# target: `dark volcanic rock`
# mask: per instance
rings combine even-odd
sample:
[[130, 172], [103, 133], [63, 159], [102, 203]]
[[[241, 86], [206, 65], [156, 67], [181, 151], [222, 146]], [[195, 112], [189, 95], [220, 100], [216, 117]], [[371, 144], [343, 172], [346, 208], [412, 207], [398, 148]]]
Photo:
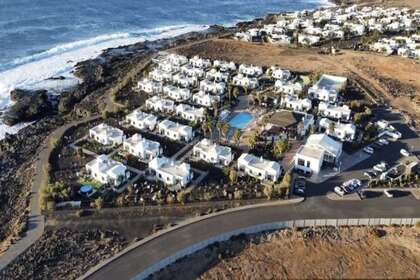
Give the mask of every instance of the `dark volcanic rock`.
[[110, 257], [118, 252], [126, 246], [126, 242], [118, 233], [109, 231], [91, 230], [82, 232], [65, 229], [61, 229], [56, 231], [46, 231], [41, 238], [0, 273], [0, 279], [75, 279], [83, 274], [91, 267], [97, 264], [102, 260]]
[[41, 90], [33, 91], [18, 89], [16, 89], [11, 92], [11, 98], [15, 103], [5, 113], [3, 117], [4, 123], [8, 125], [13, 125], [20, 122], [32, 121], [44, 116], [50, 114], [53, 109], [48, 97], [47, 90]]

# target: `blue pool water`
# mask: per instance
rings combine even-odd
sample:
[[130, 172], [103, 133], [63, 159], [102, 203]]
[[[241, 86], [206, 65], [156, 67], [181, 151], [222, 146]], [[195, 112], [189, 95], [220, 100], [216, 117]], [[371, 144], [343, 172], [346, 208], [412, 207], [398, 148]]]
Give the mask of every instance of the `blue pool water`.
[[253, 117], [250, 113], [246, 112], [241, 112], [236, 115], [229, 121], [229, 125], [232, 127], [240, 129], [244, 129], [253, 119]]

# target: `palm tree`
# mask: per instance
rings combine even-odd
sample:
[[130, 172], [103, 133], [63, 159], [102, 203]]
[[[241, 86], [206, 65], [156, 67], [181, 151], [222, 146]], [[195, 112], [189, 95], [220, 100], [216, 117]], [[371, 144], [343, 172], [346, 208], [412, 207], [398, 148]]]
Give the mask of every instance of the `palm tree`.
[[282, 157], [284, 153], [287, 149], [288, 145], [288, 142], [285, 140], [281, 140], [283, 139], [276, 141], [273, 146], [273, 151], [272, 151], [274, 155], [278, 158]]
[[257, 143], [258, 138], [258, 134], [255, 132], [251, 134], [248, 139], [248, 145], [249, 145], [251, 149], [255, 148], [255, 147]]
[[237, 128], [236, 127], [233, 134], [233, 138], [234, 140], [236, 145], [238, 146], [240, 141], [241, 135], [241, 130]]
[[222, 124], [221, 129], [220, 131], [223, 137], [226, 139], [228, 131], [229, 131], [230, 127], [229, 123], [225, 123], [227, 122], [223, 123]]
[[221, 132], [223, 124], [224, 123], [218, 122], [217, 122], [216, 126], [218, 133], [218, 137], [219, 141], [220, 141], [222, 133]]
[[218, 117], [218, 111], [219, 107], [218, 104], [219, 106], [218, 102], [214, 102], [212, 103], [213, 111], [213, 117], [216, 118]]

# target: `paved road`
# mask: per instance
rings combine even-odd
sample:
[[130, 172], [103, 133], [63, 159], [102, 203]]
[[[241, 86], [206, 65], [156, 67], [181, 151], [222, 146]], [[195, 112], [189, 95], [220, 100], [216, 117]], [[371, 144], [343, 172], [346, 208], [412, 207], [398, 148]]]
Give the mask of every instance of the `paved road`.
[[123, 255], [86, 279], [96, 279], [100, 280], [115, 279], [131, 279], [155, 263], [183, 249], [201, 241], [230, 231], [255, 225], [293, 219], [335, 218], [402, 217], [420, 217], [420, 202], [409, 196], [396, 199], [381, 198], [361, 201], [331, 201], [324, 197], [311, 198], [302, 204], [248, 209], [210, 218], [173, 231], [163, 235]]

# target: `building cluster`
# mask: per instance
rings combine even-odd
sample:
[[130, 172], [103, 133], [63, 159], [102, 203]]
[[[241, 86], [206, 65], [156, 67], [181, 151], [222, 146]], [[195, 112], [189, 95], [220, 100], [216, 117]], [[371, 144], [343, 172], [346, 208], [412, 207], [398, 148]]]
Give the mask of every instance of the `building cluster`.
[[404, 57], [412, 58], [416, 59], [420, 59], [420, 34], [413, 34], [410, 36], [396, 36], [389, 38], [381, 38], [376, 42], [371, 45], [370, 48], [372, 51], [379, 52], [383, 53], [387, 55], [398, 55]]
[[411, 10], [407, 8], [393, 8], [371, 7], [367, 6], [361, 7], [355, 5], [346, 8], [334, 7], [324, 8], [314, 11], [300, 11], [282, 14], [277, 17], [277, 22], [273, 24], [267, 24], [259, 28], [253, 28], [235, 34], [235, 39], [246, 41], [260, 41], [264, 40], [276, 44], [289, 44], [296, 41], [300, 44], [305, 45], [314, 45], [323, 41], [333, 39], [343, 39], [347, 37], [363, 36], [370, 33], [377, 32], [381, 34], [403, 32], [415, 32], [420, 24], [420, 10]]

